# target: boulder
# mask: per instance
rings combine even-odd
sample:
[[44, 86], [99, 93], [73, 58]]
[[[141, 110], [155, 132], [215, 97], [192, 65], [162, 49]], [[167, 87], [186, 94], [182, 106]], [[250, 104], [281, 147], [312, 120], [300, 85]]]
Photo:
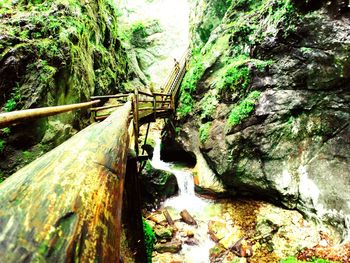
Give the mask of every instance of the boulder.
[[181, 217], [184, 222], [190, 225], [197, 225], [197, 222], [196, 221], [186, 209], [182, 211], [181, 210], [180, 215]]
[[180, 240], [175, 239], [170, 242], [164, 243], [156, 243], [154, 246], [154, 250], [158, 252], [159, 253], [165, 253], [167, 252], [171, 253], [175, 253], [179, 252], [182, 248], [182, 244]]
[[155, 233], [155, 234], [159, 240], [160, 239], [171, 240], [173, 236], [174, 232], [174, 229], [171, 227], [165, 227], [158, 225], [153, 229]]
[[[260, 2], [256, 5], [234, 1], [217, 28], [209, 31], [200, 55], [195, 58], [194, 66], [203, 65], [204, 69], [191, 93], [192, 111], [178, 121], [181, 130], [176, 142], [189, 152], [196, 152], [199, 148], [212, 171], [228, 193], [267, 199], [273, 203], [293, 209], [297, 209], [307, 216], [335, 226], [345, 239], [349, 238], [350, 198], [350, 127], [349, 123], [350, 83], [350, 62], [348, 54], [350, 47], [350, 22], [346, 17], [349, 11], [347, 6], [342, 4], [349, 1], [331, 1], [332, 5], [326, 6], [324, 1], [293, 1], [300, 3], [287, 9], [279, 5], [270, 5], [272, 1]], [[215, 107], [202, 101], [213, 93], [213, 89], [217, 89]], [[201, 127], [209, 127], [205, 141], [199, 141]], [[281, 14], [276, 21], [265, 11], [272, 7], [272, 12]], [[253, 92], [260, 94], [255, 101], [246, 99]], [[198, 19], [209, 15], [198, 9]], [[194, 30], [201, 31], [204, 21], [200, 21]], [[233, 83], [231, 73], [236, 71], [237, 83]], [[250, 16], [253, 9], [259, 15], [259, 19]], [[222, 83], [232, 82], [225, 92]], [[331, 9], [338, 9], [335, 16]], [[209, 1], [208, 7], [216, 1]]]
[[169, 197], [175, 195], [178, 191], [178, 187], [176, 177], [172, 174], [168, 172], [160, 170], [155, 169], [151, 166], [149, 162], [148, 162], [140, 177], [141, 191], [142, 196], [144, 201], [144, 205], [150, 209], [159, 207], [160, 203]]

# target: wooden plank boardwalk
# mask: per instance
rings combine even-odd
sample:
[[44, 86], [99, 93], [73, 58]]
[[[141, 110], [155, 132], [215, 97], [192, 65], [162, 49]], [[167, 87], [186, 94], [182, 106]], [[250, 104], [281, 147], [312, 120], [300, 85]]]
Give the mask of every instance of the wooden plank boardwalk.
[[[147, 262], [144, 246], [138, 180], [138, 140], [140, 126], [154, 121], [158, 118], [168, 118], [174, 116], [179, 88], [187, 67], [187, 53], [180, 62], [175, 65], [165, 85], [162, 93], [149, 93], [137, 90], [131, 94], [118, 94], [91, 98], [92, 102], [18, 112], [0, 114], [0, 127], [18, 123], [31, 119], [48, 116], [80, 108], [92, 108], [96, 122], [81, 131], [67, 141], [20, 170], [0, 184], [0, 248], [1, 262], [13, 263], [26, 262], [122, 262], [121, 239], [128, 224], [134, 246], [133, 256], [135, 262]], [[101, 104], [109, 99], [120, 100], [116, 105]], [[122, 216], [128, 219], [122, 225]], [[104, 111], [113, 110], [111, 114]]]

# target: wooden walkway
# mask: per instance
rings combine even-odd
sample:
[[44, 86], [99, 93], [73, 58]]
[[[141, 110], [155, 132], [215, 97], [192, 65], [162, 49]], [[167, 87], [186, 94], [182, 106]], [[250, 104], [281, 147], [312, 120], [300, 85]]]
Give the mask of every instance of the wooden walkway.
[[175, 112], [180, 85], [186, 71], [188, 60], [188, 53], [186, 53], [179, 62], [176, 62], [167, 80], [162, 87], [163, 92], [152, 92], [152, 93], [136, 90], [133, 93], [91, 97], [91, 102], [100, 101], [100, 106], [91, 109], [93, 121], [100, 121], [105, 119], [117, 108], [123, 105], [129, 100], [132, 100], [132, 109], [134, 124], [138, 134], [139, 128], [142, 124], [153, 122], [157, 119], [162, 118], [167, 118], [173, 115]]
[[[91, 108], [91, 105], [98, 105], [92, 109], [95, 120], [99, 122], [89, 126], [62, 144], [18, 171], [0, 184], [0, 238], [0, 253], [2, 262], [16, 263], [21, 262], [123, 262], [122, 236], [128, 234], [136, 249], [133, 253], [134, 262], [147, 262], [143, 241], [143, 237], [138, 169], [143, 166], [137, 163], [140, 159], [138, 152], [139, 129], [141, 125], [152, 122], [159, 118], [171, 118], [174, 114], [181, 81], [186, 71], [187, 54], [179, 63], [175, 65], [161, 93], [149, 93], [137, 90], [131, 94], [119, 94], [92, 98], [92, 102], [8, 113], [0, 115], [0, 127], [40, 117], [49, 116], [79, 108]], [[106, 114], [106, 110], [113, 110], [112, 114]], [[122, 222], [122, 216], [127, 219]]]

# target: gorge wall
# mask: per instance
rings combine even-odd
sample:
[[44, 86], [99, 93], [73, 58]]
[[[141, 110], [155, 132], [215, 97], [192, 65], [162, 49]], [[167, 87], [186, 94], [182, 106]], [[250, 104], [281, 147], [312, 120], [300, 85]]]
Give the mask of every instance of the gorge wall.
[[349, 238], [350, 220], [350, 108], [350, 38], [349, 1], [311, 1], [267, 0], [258, 1], [248, 0], [233, 1], [215, 0], [205, 1], [197, 0], [192, 18], [192, 57], [189, 70], [183, 82], [178, 111], [177, 140], [189, 151], [195, 152], [200, 150], [218, 179], [232, 195], [245, 195], [267, 199], [291, 209], [298, 209], [308, 216], [334, 226], [342, 235], [344, 239]]
[[[39, 107], [61, 105], [89, 101], [91, 95], [113, 94], [124, 90], [123, 83], [135, 75], [129, 66], [128, 59], [119, 39], [118, 28], [118, 10], [113, 0], [104, 1], [100, 0], [96, 1], [64, 0], [54, 1], [28, 0], [19, 1], [1, 1], [0, 6], [0, 107], [3, 112]], [[9, 128], [1, 129], [0, 134], [0, 177], [6, 177], [45, 152], [63, 142], [78, 130], [86, 126], [89, 120], [89, 114], [84, 110], [43, 119]]]

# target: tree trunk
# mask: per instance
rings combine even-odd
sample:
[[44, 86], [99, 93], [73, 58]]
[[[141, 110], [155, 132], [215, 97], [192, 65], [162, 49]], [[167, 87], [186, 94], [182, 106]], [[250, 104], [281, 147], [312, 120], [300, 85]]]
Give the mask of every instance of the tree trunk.
[[120, 199], [124, 180], [129, 142], [128, 130], [131, 107], [131, 103], [127, 103], [102, 123], [91, 125], [58, 147], [17, 172], [0, 185], [0, 253], [2, 262], [118, 262], [121, 224], [122, 203]]

